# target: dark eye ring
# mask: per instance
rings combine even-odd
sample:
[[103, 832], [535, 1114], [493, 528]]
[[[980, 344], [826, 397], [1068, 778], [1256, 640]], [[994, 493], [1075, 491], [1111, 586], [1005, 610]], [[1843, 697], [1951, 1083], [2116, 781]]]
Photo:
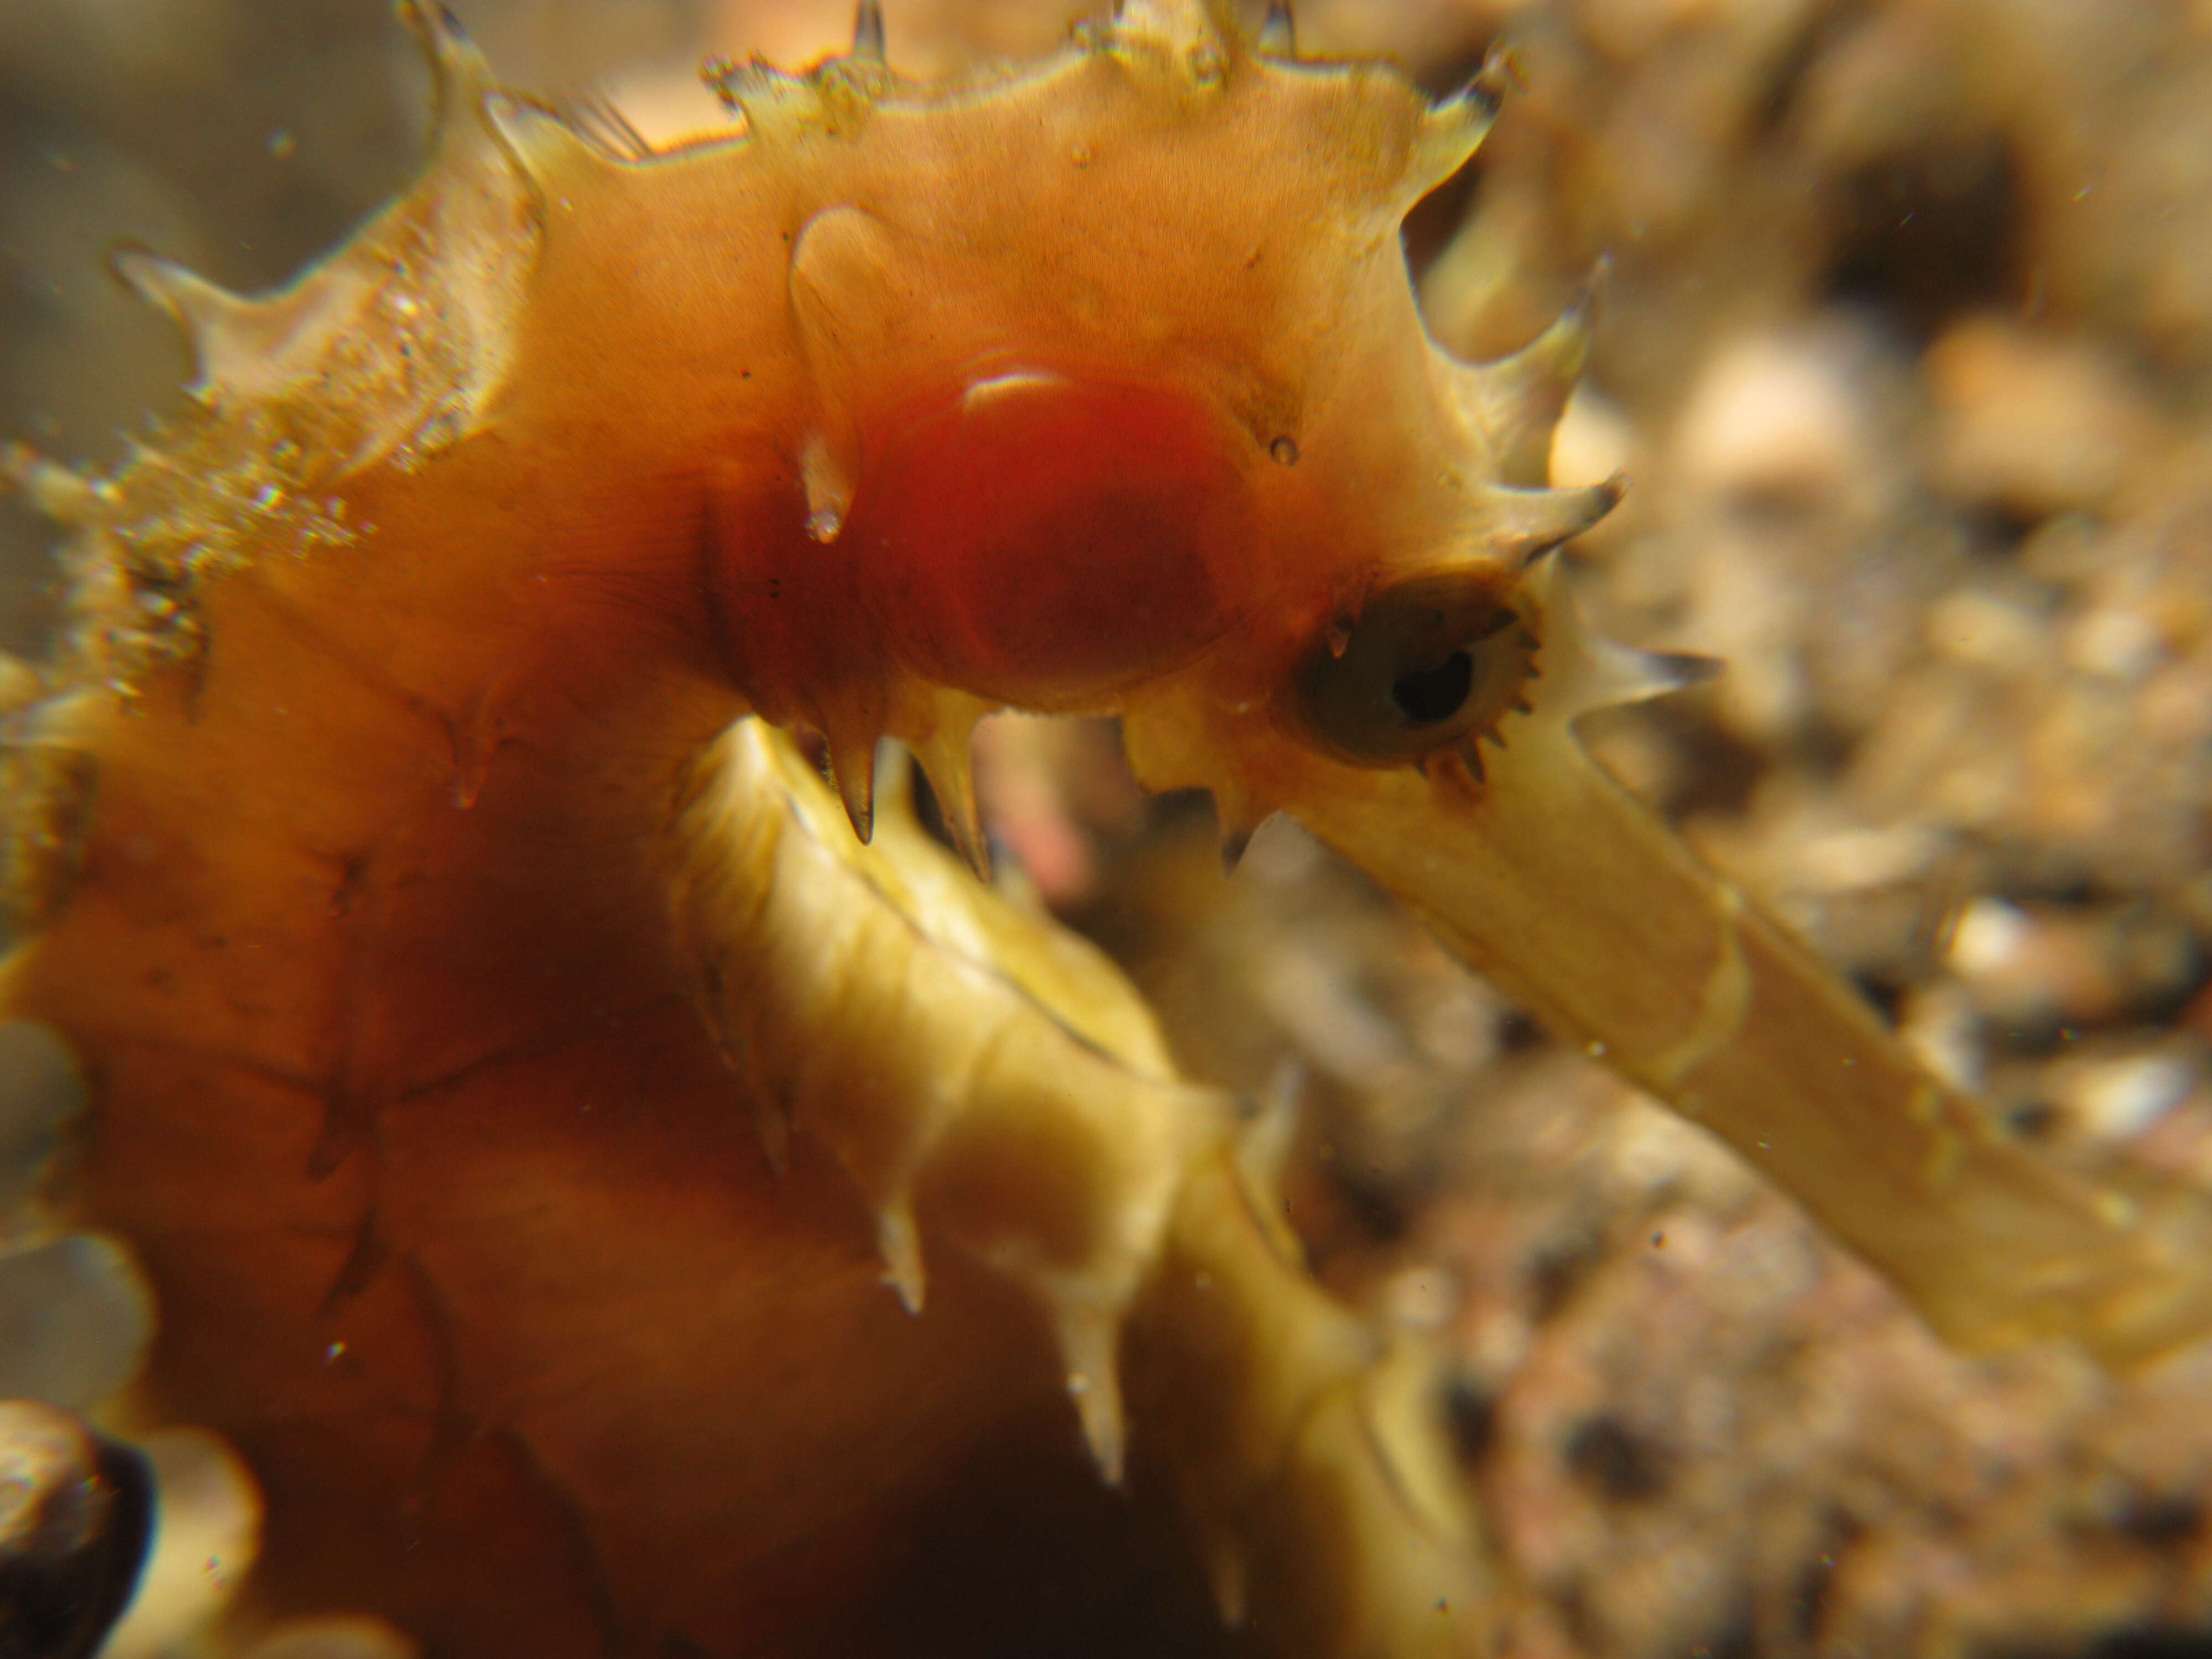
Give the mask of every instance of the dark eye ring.
[[1302, 659], [1297, 674], [1297, 706], [1303, 722], [1323, 744], [1343, 758], [1370, 766], [1417, 763], [1484, 736], [1523, 700], [1527, 682], [1534, 677], [1538, 638], [1532, 609], [1524, 599], [1510, 602], [1462, 575], [1412, 580], [1372, 596], [1354, 623], [1333, 625]]

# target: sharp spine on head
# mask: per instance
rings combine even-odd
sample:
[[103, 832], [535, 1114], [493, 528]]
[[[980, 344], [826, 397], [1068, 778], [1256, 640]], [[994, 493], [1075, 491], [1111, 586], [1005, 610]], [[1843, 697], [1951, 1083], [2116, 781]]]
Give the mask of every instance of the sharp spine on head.
[[458, 125], [455, 116], [469, 99], [489, 89], [491, 84], [489, 66], [452, 10], [438, 0], [399, 0], [402, 21], [421, 42], [433, 68], [439, 130], [443, 132]]
[[450, 8], [436, 0], [402, 0], [398, 9], [403, 22], [423, 42], [435, 64], [444, 65], [475, 51], [467, 33]]
[[1518, 353], [1463, 369], [1460, 384], [1467, 410], [1498, 450], [1500, 477], [1511, 485], [1538, 486], [1547, 481], [1553, 432], [1585, 368], [1609, 261], [1600, 259], [1571, 304], [1545, 331]]
[[1240, 795], [1223, 787], [1215, 791], [1217, 817], [1221, 840], [1220, 851], [1224, 874], [1233, 875], [1242, 860], [1254, 836], [1267, 813], [1255, 811]]
[[872, 841], [876, 739], [872, 734], [862, 737], [835, 731], [824, 731], [834, 783], [857, 839], [865, 845]]
[[878, 1243], [879, 1255], [884, 1265], [884, 1279], [894, 1290], [908, 1315], [919, 1316], [923, 1309], [926, 1293], [926, 1273], [917, 1225], [910, 1199], [902, 1196], [886, 1201], [878, 1216]]
[[1297, 52], [1294, 10], [1290, 0], [1270, 0], [1266, 19], [1257, 38], [1258, 50], [1264, 54], [1285, 58], [1296, 58]]
[[1097, 1309], [1079, 1306], [1063, 1310], [1056, 1322], [1067, 1388], [1074, 1401], [1085, 1438], [1105, 1485], [1120, 1486], [1124, 1468], [1125, 1430], [1118, 1374], [1119, 1319]]
[[859, 0], [855, 16], [851, 55], [854, 58], [872, 63], [883, 63], [885, 58], [885, 34], [880, 0]]
[[980, 880], [988, 884], [992, 877], [988, 840], [981, 822], [973, 775], [972, 744], [977, 711], [940, 709], [934, 731], [927, 739], [914, 745], [914, 753], [935, 796], [942, 822], [956, 851]]
[[1458, 173], [1476, 152], [1502, 108], [1505, 92], [1513, 81], [1509, 59], [1496, 53], [1458, 93], [1429, 107], [1407, 163], [1406, 205], [1409, 206]]
[[1565, 541], [1592, 528], [1612, 511], [1626, 491], [1626, 476], [1619, 474], [1600, 484], [1559, 489], [1494, 487], [1486, 493], [1505, 549], [1526, 565]]
[[206, 280], [179, 264], [143, 249], [125, 248], [115, 253], [111, 263], [117, 276], [144, 301], [169, 315], [183, 329], [194, 355], [196, 374], [203, 386], [220, 378], [224, 362], [240, 354], [240, 339], [254, 326], [256, 307], [254, 302]]
[[556, 112], [532, 100], [504, 93], [495, 93], [484, 99], [484, 114], [517, 166], [532, 182], [544, 183], [566, 157], [602, 165], [622, 159], [612, 149], [595, 143]]

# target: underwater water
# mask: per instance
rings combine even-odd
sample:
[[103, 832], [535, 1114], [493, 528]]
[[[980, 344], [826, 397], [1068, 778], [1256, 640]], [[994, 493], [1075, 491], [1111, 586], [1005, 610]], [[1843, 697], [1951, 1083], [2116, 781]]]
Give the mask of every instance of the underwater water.
[[[1495, 358], [1534, 338], [1608, 258], [1589, 367], [1549, 450], [1554, 485], [1629, 477], [1626, 499], [1567, 550], [1583, 605], [1612, 637], [1725, 661], [1711, 684], [1597, 718], [1587, 733], [1598, 760], [1881, 1009], [1929, 1068], [2061, 1169], [2141, 1169], [2212, 1190], [2212, 9], [2142, 0], [1304, 0], [1297, 43], [1310, 57], [1382, 54], [1442, 94], [1510, 41], [1518, 83], [1474, 163], [1416, 207], [1404, 230], [1428, 333], [1461, 358]], [[1515, 1659], [1845, 1655], [2047, 1659], [2212, 1652], [2212, 1352], [2188, 1347], [2118, 1377], [2060, 1342], [1965, 1356], [1732, 1151], [1540, 1028], [1350, 865], [1278, 817], [1224, 878], [1213, 813], [1188, 794], [1146, 796], [1104, 721], [1006, 716], [980, 728], [975, 790], [1010, 909], [1067, 923], [1127, 973], [1194, 1084], [1295, 1107], [1273, 1176], [1311, 1275], [1383, 1344], [1401, 1334], [1425, 1356], [1413, 1409], [1449, 1434], [1450, 1500], [1480, 1517], [1487, 1629]], [[0, 432], [67, 463], [115, 467], [146, 410], [176, 419], [191, 366], [173, 325], [109, 274], [114, 249], [143, 246], [240, 292], [281, 283], [404, 185], [420, 162], [430, 79], [419, 49], [377, 0], [82, 0], [0, 12]], [[262, 1526], [316, 1500], [272, 1481], [277, 1451], [231, 1447], [131, 1390], [149, 1355], [254, 1339], [259, 1304], [193, 1285], [164, 1305], [123, 1236], [70, 1231], [72, 1158], [99, 1116], [107, 1063], [20, 1024], [0, 1032], [0, 1394], [50, 1401], [110, 1437], [95, 1540], [67, 1547], [1, 1507], [0, 1656], [91, 1653], [155, 1476], [167, 1533], [113, 1653], [382, 1659], [419, 1650], [404, 1620], [321, 1593], [344, 1576]], [[952, 1613], [914, 1614], [913, 1651], [1413, 1651], [1271, 1623], [1258, 1571], [1239, 1636], [1218, 1634], [1211, 1583], [1146, 1493], [1144, 1411], [1131, 1407], [1134, 1497], [1093, 1486], [1101, 1430], [1050, 1394], [1004, 1407], [1022, 1450], [875, 1563], [890, 1588], [862, 1651], [894, 1651], [915, 1585], [961, 1577]], [[750, 0], [459, 6], [501, 83], [540, 91], [581, 124], [661, 143], [728, 118], [696, 78], [702, 56], [801, 64], [850, 40], [849, 8]], [[891, 66], [920, 76], [1051, 52], [1082, 8], [991, 0], [885, 5]], [[37, 659], [63, 624], [53, 528], [14, 495], [0, 498], [0, 647]], [[577, 1568], [576, 1653], [778, 1651], [647, 1630]], [[848, 1461], [923, 1465], [1000, 1408], [982, 1397], [890, 1417]], [[634, 1316], [684, 1331], [771, 1316], [729, 1309], [705, 1270], [678, 1266]], [[624, 1415], [622, 1368], [578, 1366], [643, 1469], [686, 1460], [674, 1416]], [[713, 1601], [720, 1557], [689, 1545], [622, 1570], [684, 1606]], [[0, 1420], [0, 1456], [97, 1456], [44, 1418]], [[521, 1542], [452, 1573], [528, 1588]], [[922, 1320], [998, 1304], [952, 1269]], [[541, 1171], [518, 1145], [477, 1174], [527, 1194]], [[976, 1369], [1020, 1372], [1036, 1343], [995, 1335]], [[643, 1191], [606, 1206], [609, 1235], [648, 1222]], [[806, 1513], [805, 1464], [776, 1474], [778, 1501]], [[495, 1483], [471, 1535], [502, 1537]], [[671, 1369], [696, 1357], [689, 1336], [648, 1350]], [[210, 1180], [180, 1134], [174, 1181]], [[622, 1346], [623, 1320], [562, 1336]]]

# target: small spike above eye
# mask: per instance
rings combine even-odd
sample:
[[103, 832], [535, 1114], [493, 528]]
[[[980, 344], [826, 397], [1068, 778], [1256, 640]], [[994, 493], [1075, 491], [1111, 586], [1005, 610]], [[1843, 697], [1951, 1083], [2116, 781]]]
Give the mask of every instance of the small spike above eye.
[[911, 1199], [902, 1194], [885, 1202], [878, 1218], [878, 1247], [884, 1267], [884, 1281], [891, 1286], [908, 1315], [920, 1316], [925, 1303], [927, 1279], [919, 1232]]
[[1587, 363], [1602, 289], [1610, 270], [1610, 261], [1601, 258], [1571, 303], [1543, 333], [1518, 352], [1504, 358], [1459, 370], [1461, 404], [1497, 449], [1500, 477], [1510, 485], [1538, 486], [1547, 481], [1553, 434]]
[[1424, 115], [1405, 169], [1403, 196], [1408, 206], [1424, 198], [1459, 173], [1475, 153], [1499, 113], [1508, 90], [1518, 82], [1511, 56], [1498, 51], [1458, 93], [1431, 106]]
[[1257, 37], [1257, 49], [1263, 55], [1293, 60], [1297, 55], [1295, 18], [1291, 0], [1270, 0], [1266, 19]]
[[1496, 536], [1504, 551], [1524, 566], [1565, 541], [1592, 528], [1612, 511], [1626, 490], [1626, 476], [1619, 474], [1600, 484], [1559, 489], [1494, 487], [1486, 492]]
[[858, 0], [850, 57], [865, 62], [880, 64], [885, 60], [885, 31], [879, 0]]

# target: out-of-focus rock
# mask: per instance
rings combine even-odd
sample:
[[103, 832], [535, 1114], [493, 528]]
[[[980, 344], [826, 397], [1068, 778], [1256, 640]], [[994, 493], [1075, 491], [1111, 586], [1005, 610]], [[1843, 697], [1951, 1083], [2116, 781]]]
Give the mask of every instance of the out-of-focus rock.
[[1929, 349], [1923, 368], [1939, 416], [1931, 459], [1931, 476], [1939, 489], [1968, 505], [1995, 507], [2029, 521], [2073, 510], [2106, 507], [2139, 469], [2154, 462], [2170, 441], [2162, 422], [2106, 354], [2087, 342], [2037, 336], [1999, 319], [1978, 314], [1952, 325]]
[[259, 1493], [242, 1463], [220, 1438], [202, 1430], [165, 1431], [143, 1441], [138, 1449], [153, 1469], [158, 1524], [134, 1597], [100, 1653], [100, 1659], [166, 1659], [214, 1620], [246, 1576], [259, 1553], [262, 1509]]
[[27, 1225], [24, 1210], [60, 1145], [64, 1125], [83, 1107], [84, 1086], [67, 1046], [50, 1030], [27, 1021], [0, 1024], [0, 1250]]
[[0, 1397], [36, 1399], [72, 1410], [88, 1411], [118, 1392], [139, 1370], [155, 1324], [151, 1294], [125, 1248], [111, 1239], [93, 1234], [76, 1233], [0, 1257]]
[[146, 1467], [135, 1454], [100, 1441], [77, 1419], [49, 1405], [0, 1399], [0, 1653], [16, 1659], [92, 1659], [133, 1589], [145, 1554], [150, 1523], [150, 1489]]
[[1677, 477], [1688, 488], [1741, 499], [1771, 497], [1831, 500], [1868, 489], [1878, 480], [1884, 466], [1875, 444], [1862, 376], [1834, 339], [1765, 335], [1742, 337], [1721, 346], [1709, 360], [1687, 400], [1676, 428]]

